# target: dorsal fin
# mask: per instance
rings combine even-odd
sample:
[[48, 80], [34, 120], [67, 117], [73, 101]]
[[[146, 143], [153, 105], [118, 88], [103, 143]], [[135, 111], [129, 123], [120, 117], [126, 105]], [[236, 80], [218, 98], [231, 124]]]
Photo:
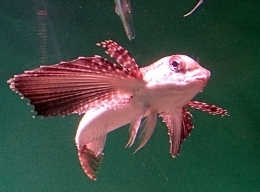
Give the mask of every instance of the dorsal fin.
[[138, 79], [142, 79], [142, 74], [137, 64], [134, 59], [128, 52], [128, 51], [112, 40], [105, 40], [104, 42], [98, 43], [96, 44], [99, 46], [103, 47], [106, 51], [107, 54], [115, 59], [118, 63], [119, 64], [130, 72]]

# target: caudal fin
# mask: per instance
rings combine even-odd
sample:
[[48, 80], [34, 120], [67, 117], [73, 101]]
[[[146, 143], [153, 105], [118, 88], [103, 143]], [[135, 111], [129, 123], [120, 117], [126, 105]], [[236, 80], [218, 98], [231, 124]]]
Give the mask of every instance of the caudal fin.
[[84, 170], [85, 174], [91, 179], [94, 180], [98, 179], [96, 177], [96, 175], [100, 168], [100, 165], [102, 161], [104, 153], [101, 153], [97, 155], [93, 154], [95, 153], [89, 149], [85, 146], [83, 148], [78, 151], [78, 157], [83, 170]]

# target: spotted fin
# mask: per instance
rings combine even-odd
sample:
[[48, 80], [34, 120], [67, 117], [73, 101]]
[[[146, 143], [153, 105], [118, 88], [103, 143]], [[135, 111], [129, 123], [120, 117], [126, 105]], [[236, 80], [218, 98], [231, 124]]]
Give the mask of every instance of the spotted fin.
[[42, 66], [34, 70], [26, 71], [22, 74], [16, 75], [7, 82], [10, 83], [10, 88], [18, 93], [23, 97], [29, 99], [31, 104], [35, 106], [35, 111], [40, 115], [47, 116], [66, 115], [74, 113], [83, 113], [90, 108], [105, 106], [112, 108], [122, 107], [129, 102], [133, 89], [137, 86], [142, 86], [141, 81], [136, 79], [135, 75], [115, 64], [99, 56], [93, 57], [79, 57], [78, 59], [49, 66]]
[[88, 177], [93, 180], [96, 180], [96, 174], [99, 169], [100, 169], [100, 165], [102, 158], [104, 154], [103, 149], [105, 145], [107, 132], [106, 126], [102, 127], [97, 127], [94, 131], [90, 136], [92, 136], [91, 141], [90, 143], [84, 144], [80, 146], [77, 146], [78, 150], [78, 155], [80, 163], [82, 167], [82, 168]]
[[168, 134], [170, 139], [170, 152], [172, 155], [172, 157], [176, 157], [179, 153], [180, 147], [183, 141], [190, 133], [193, 127], [193, 124], [191, 120], [191, 115], [187, 109], [183, 108], [182, 110], [176, 110], [169, 113], [162, 113], [159, 115], [163, 118], [163, 122], [165, 122], [167, 126], [168, 130]]
[[115, 42], [111, 40], [106, 40], [106, 41], [99, 43], [96, 44], [106, 49], [106, 53], [115, 59], [118, 63], [119, 64], [130, 72], [138, 79], [142, 79], [142, 74], [139, 68], [134, 59], [128, 52], [128, 51]]
[[89, 149], [85, 146], [83, 146], [78, 152], [78, 156], [80, 164], [81, 164], [82, 168], [87, 176], [91, 179], [94, 180], [96, 180], [96, 175], [100, 168], [100, 165], [102, 161], [103, 157], [104, 154], [102, 153], [95, 155], [94, 152]]
[[203, 111], [208, 113], [214, 115], [229, 116], [228, 111], [224, 109], [211, 104], [203, 103], [205, 102], [194, 101], [190, 101], [187, 105], [187, 106]]
[[186, 107], [184, 107], [182, 113], [182, 125], [183, 123], [182, 128], [182, 140], [185, 140], [187, 136], [189, 136], [191, 132], [191, 131], [194, 127], [193, 123], [191, 117], [192, 119], [192, 114], [190, 113]]

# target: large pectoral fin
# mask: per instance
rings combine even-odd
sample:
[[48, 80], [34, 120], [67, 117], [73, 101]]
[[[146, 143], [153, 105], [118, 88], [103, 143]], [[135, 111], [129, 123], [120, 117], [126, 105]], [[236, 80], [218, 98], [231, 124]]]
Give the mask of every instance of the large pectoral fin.
[[188, 111], [187, 109], [183, 108], [182, 110], [178, 110], [172, 111], [168, 113], [162, 113], [159, 115], [163, 118], [163, 122], [165, 122], [168, 128], [168, 132], [170, 145], [170, 152], [172, 155], [172, 157], [176, 157], [179, 153], [180, 147], [182, 143], [182, 142], [190, 133], [193, 126], [191, 119], [191, 115]]
[[20, 94], [24, 98], [29, 99], [31, 104], [34, 105], [35, 109], [39, 115], [47, 116], [66, 115], [74, 113], [84, 113], [90, 108], [97, 107], [105, 105], [114, 108], [127, 104], [131, 96], [134, 87], [140, 82], [133, 74], [119, 66], [99, 56], [93, 57], [80, 57], [72, 61], [66, 62], [62, 62], [58, 64], [47, 66], [42, 66], [34, 70], [26, 71], [22, 74], [16, 75], [7, 82], [10, 83], [10, 88]]

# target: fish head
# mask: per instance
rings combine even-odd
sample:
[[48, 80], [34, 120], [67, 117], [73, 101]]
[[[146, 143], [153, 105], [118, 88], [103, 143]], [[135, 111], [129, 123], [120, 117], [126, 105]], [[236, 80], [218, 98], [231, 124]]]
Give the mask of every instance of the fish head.
[[171, 103], [168, 108], [182, 107], [188, 103], [194, 96], [203, 90], [207, 83], [210, 77], [210, 71], [202, 67], [201, 65], [191, 58], [185, 55], [172, 55], [163, 58], [152, 64], [146, 67], [141, 69], [144, 79], [147, 83], [147, 89], [149, 89], [151, 94], [153, 94], [153, 98], [157, 98], [157, 101], [160, 100], [160, 104], [158, 101], [158, 105], [160, 105], [161, 101], [164, 100], [164, 103]]
[[210, 71], [205, 68], [204, 68], [198, 63], [194, 60], [188, 56], [184, 55], [175, 55], [168, 57], [165, 62], [167, 66], [168, 63], [170, 70], [166, 71], [166, 76], [171, 83], [181, 87], [187, 87], [189, 88], [195, 86], [193, 87], [198, 87], [203, 89], [206, 85], [209, 79], [211, 74]]

